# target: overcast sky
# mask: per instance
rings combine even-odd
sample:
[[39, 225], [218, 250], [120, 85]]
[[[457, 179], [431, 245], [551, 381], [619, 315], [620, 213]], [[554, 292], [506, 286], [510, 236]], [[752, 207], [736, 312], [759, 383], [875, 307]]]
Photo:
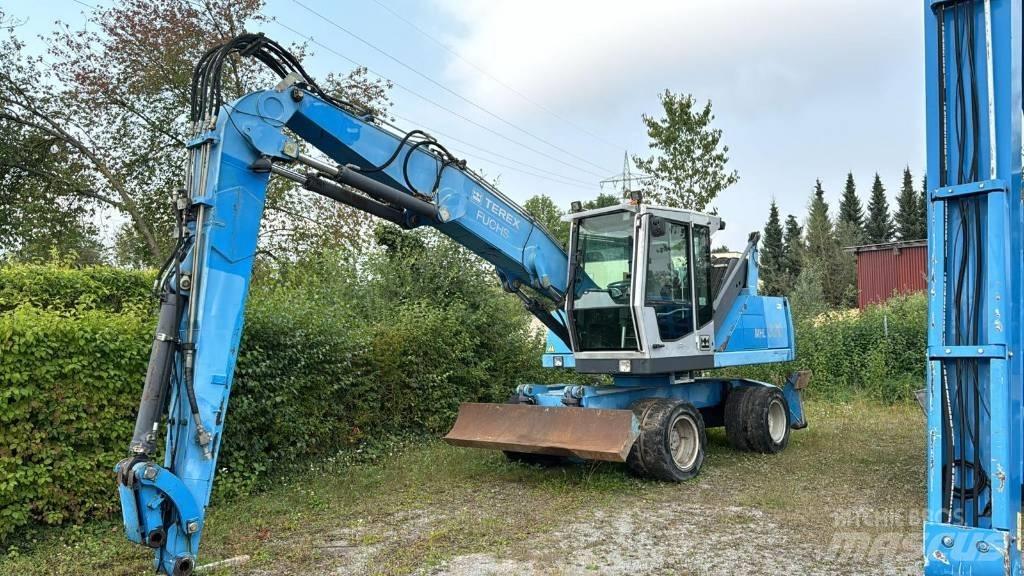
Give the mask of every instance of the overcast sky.
[[[561, 206], [597, 195], [599, 179], [622, 172], [623, 152], [646, 154], [647, 142], [641, 114], [659, 114], [658, 92], [668, 89], [711, 101], [740, 180], [713, 203], [729, 225], [716, 241], [738, 250], [750, 231], [762, 228], [773, 196], [783, 212], [803, 218], [815, 178], [821, 178], [834, 211], [847, 171], [853, 171], [864, 206], [875, 171], [880, 172], [892, 205], [904, 167], [909, 165], [918, 183], [924, 166], [922, 2], [881, 0], [717, 0], [614, 1], [453, 0], [269, 0], [265, 13], [331, 49], [314, 45], [308, 67], [316, 76], [353, 67], [336, 52], [396, 82], [393, 112], [403, 128], [428, 127], [448, 147], [499, 182], [504, 193], [520, 202], [537, 193], [549, 194]], [[19, 30], [22, 36], [46, 32], [57, 18], [83, 26], [85, 8], [71, 0], [4, 0], [6, 11], [29, 22]], [[304, 39], [272, 21], [259, 28], [284, 43]], [[338, 25], [361, 37], [367, 44], [341, 30]]]

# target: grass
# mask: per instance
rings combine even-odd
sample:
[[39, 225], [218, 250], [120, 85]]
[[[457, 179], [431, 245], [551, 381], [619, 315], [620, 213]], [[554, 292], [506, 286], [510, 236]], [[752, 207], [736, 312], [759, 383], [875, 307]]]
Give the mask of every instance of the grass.
[[[570, 522], [604, 510], [656, 508], [669, 501], [725, 511], [716, 516], [715, 529], [742, 531], [749, 518], [736, 510], [756, 509], [800, 528], [809, 540], [826, 539], [844, 510], [917, 510], [924, 504], [923, 417], [914, 405], [883, 406], [869, 403], [833, 404], [813, 403], [808, 406], [811, 428], [793, 434], [790, 447], [777, 457], [733, 452], [719, 429], [710, 431], [708, 456], [699, 478], [679, 485], [640, 481], [619, 464], [584, 464], [544, 470], [507, 463], [499, 453], [451, 448], [435, 440], [415, 445], [382, 463], [342, 466], [300, 474], [259, 495], [211, 507], [204, 536], [202, 559], [204, 563], [245, 554], [253, 557], [243, 568], [225, 569], [218, 574], [291, 574], [330, 573], [329, 567], [344, 563], [352, 573], [391, 575], [429, 569], [461, 554], [490, 553], [500, 557], [516, 557]], [[38, 575], [103, 574], [142, 574], [151, 568], [149, 552], [124, 540], [119, 523], [105, 522], [44, 531], [0, 560], [0, 574]]]

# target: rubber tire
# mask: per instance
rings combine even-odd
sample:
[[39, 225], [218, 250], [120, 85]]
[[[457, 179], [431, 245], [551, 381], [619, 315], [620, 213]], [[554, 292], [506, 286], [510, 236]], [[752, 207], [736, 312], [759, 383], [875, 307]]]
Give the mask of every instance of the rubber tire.
[[[508, 461], [515, 463], [531, 466], [546, 467], [553, 467], [561, 465], [566, 462], [566, 458], [561, 456], [510, 451], [502, 451]], [[509, 404], [533, 404], [530, 402], [523, 402], [518, 394], [514, 394], [504, 403]]]
[[745, 426], [745, 410], [744, 401], [753, 386], [738, 386], [730, 389], [726, 399], [724, 411], [724, 422], [728, 443], [736, 450], [750, 452], [751, 448], [748, 442]]
[[[638, 475], [665, 481], [680, 482], [690, 479], [698, 475], [704, 460], [707, 441], [705, 426], [699, 410], [687, 401], [654, 398], [637, 401], [631, 408], [640, 423], [640, 433], [633, 445], [627, 458], [627, 464]], [[670, 446], [670, 430], [673, 423], [681, 416], [688, 416], [696, 426], [698, 434], [698, 443], [697, 454], [693, 464], [687, 469], [682, 469], [675, 463]]]
[[[785, 449], [789, 441], [791, 429], [791, 416], [789, 412], [788, 405], [780, 389], [774, 386], [749, 386], [740, 399], [740, 412], [742, 420], [741, 430], [748, 450], [765, 454], [775, 454]], [[772, 439], [769, 429], [769, 409], [773, 402], [780, 403], [785, 414], [785, 427], [782, 439], [778, 442]]]

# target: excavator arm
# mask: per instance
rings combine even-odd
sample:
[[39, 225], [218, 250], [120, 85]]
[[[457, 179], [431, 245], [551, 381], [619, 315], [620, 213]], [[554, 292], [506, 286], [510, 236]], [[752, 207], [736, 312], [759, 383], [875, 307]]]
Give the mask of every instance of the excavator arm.
[[[359, 107], [340, 101], [319, 88], [289, 53], [262, 35], [246, 34], [210, 50], [195, 68], [191, 114], [193, 136], [189, 142], [185, 185], [177, 204], [178, 244], [158, 277], [162, 305], [129, 456], [115, 466], [127, 537], [154, 549], [157, 572], [186, 576], [194, 570], [220, 449], [269, 179], [273, 173], [294, 181], [309, 190], [407, 228], [430, 225], [494, 265], [504, 289], [521, 296], [527, 308], [568, 344], [569, 338], [562, 316], [547, 311], [559, 307], [566, 292], [567, 255], [561, 246], [522, 209], [474, 174], [430, 136], [418, 130], [403, 134], [390, 130]], [[235, 55], [256, 58], [283, 78], [276, 87], [225, 103], [220, 96], [220, 71]], [[166, 442], [162, 464], [156, 461], [157, 436], [166, 421]], [[316, 148], [325, 159], [316, 159], [305, 151]]]

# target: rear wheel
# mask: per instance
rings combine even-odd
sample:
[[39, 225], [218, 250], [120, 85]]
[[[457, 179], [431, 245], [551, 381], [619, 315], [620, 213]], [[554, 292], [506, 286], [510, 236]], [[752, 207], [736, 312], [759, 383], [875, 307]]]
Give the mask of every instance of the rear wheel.
[[733, 389], [726, 403], [726, 432], [730, 442], [735, 448], [763, 453], [777, 453], [783, 450], [788, 444], [790, 433], [790, 416], [787, 403], [780, 389], [773, 386], [746, 386]]
[[706, 432], [700, 411], [689, 402], [659, 398], [639, 400], [631, 407], [640, 423], [640, 433], [633, 445], [626, 462], [637, 474], [661, 480], [677, 482], [687, 480], [697, 475], [704, 461], [706, 441]]
[[737, 450], [746, 451], [751, 449], [747, 440], [744, 415], [745, 404], [744, 400], [753, 387], [749, 386], [739, 386], [730, 389], [725, 403], [724, 414], [724, 421], [727, 439], [732, 447]]
[[[565, 463], [565, 458], [561, 456], [510, 451], [502, 451], [509, 461], [521, 464], [534, 466], [547, 467], [557, 466]], [[533, 402], [528, 400], [518, 394], [513, 394], [506, 402], [506, 404], [533, 404]]]

